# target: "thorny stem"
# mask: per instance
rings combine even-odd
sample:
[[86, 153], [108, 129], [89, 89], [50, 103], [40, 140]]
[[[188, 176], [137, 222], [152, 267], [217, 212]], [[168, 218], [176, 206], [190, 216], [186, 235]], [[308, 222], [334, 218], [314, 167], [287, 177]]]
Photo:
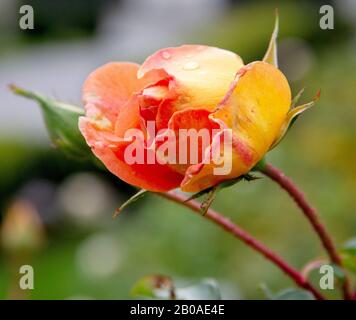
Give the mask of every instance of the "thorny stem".
[[[292, 267], [274, 252], [272, 251], [244, 230], [219, 213], [209, 208], [204, 216], [201, 216], [207, 219], [218, 225], [228, 232], [232, 234], [237, 238], [253, 249], [261, 254], [275, 265], [291, 278], [292, 278], [297, 285], [313, 294], [317, 300], [322, 300], [326, 299], [301, 275], [301, 273]], [[166, 193], [156, 193], [159, 195], [174, 202], [187, 207], [200, 215], [201, 209], [201, 204], [194, 200], [186, 202], [186, 197], [177, 193], [170, 192]]]
[[[298, 206], [302, 211], [311, 224], [313, 228], [319, 237], [332, 262], [336, 265], [342, 268], [342, 261], [340, 256], [337, 251], [336, 247], [331, 237], [327, 231], [316, 211], [308, 202], [305, 196], [292, 181], [291, 179], [286, 176], [278, 169], [273, 166], [269, 163], [267, 163], [262, 167], [258, 170], [273, 180], [291, 196]], [[352, 295], [351, 291], [350, 282], [345, 272], [345, 280], [342, 287], [345, 300], [350, 300]]]

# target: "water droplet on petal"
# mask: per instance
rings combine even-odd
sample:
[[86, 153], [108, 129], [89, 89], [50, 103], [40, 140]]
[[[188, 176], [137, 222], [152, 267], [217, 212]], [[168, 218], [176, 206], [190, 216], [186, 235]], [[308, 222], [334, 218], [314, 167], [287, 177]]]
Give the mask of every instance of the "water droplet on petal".
[[199, 68], [199, 64], [197, 62], [191, 61], [189, 62], [188, 62], [184, 65], [183, 69], [186, 70], [194, 70], [198, 68]]
[[104, 148], [104, 143], [102, 141], [98, 141], [94, 143], [94, 146], [98, 148]]
[[162, 57], [167, 60], [170, 59], [171, 56], [169, 52], [165, 51], [163, 52], [162, 53]]

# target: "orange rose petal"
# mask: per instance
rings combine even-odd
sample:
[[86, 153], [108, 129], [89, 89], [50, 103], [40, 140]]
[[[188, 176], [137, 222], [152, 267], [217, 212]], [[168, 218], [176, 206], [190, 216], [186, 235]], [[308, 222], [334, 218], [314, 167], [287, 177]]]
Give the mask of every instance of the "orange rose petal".
[[79, 127], [81, 131], [92, 150], [95, 155], [103, 162], [107, 169], [122, 180], [130, 184], [147, 190], [159, 192], [167, 191], [178, 187], [183, 177], [183, 176], [175, 172], [167, 166], [164, 166], [157, 163], [155, 164], [128, 164], [124, 157], [126, 148], [130, 142], [120, 141], [118, 137], [110, 132], [100, 131], [92, 122], [83, 116], [79, 121]]
[[224, 120], [237, 136], [241, 138], [257, 153], [259, 158], [263, 157], [275, 140], [285, 119], [291, 103], [291, 94], [289, 85], [284, 75], [275, 67], [265, 62], [257, 61], [243, 67], [238, 73], [234, 89], [228, 93], [228, 96], [212, 115], [212, 118]]
[[[204, 150], [211, 144], [213, 135], [214, 134], [213, 129], [219, 129], [219, 125], [213, 122], [208, 118], [210, 113], [208, 110], [202, 109], [184, 109], [186, 110], [178, 111], [172, 115], [167, 127], [175, 133], [176, 143], [175, 142], [176, 150], [176, 163], [169, 165], [173, 168], [184, 175], [187, 168], [193, 163], [200, 163], [202, 160]], [[191, 151], [192, 143], [196, 146]], [[194, 154], [190, 153], [194, 150]]]
[[129, 62], [110, 62], [92, 72], [85, 81], [83, 88], [83, 98], [86, 109], [94, 104], [99, 111], [100, 111], [102, 116], [106, 118], [114, 124], [115, 124], [116, 118], [122, 108], [128, 101], [133, 94], [140, 91], [145, 87], [153, 84], [157, 82], [163, 77], [167, 77], [167, 73], [163, 70], [156, 70], [146, 73], [145, 76], [140, 79], [137, 78], [137, 73], [140, 65]]
[[142, 130], [144, 126], [140, 114], [138, 100], [137, 96], [133, 95], [130, 99], [121, 110], [116, 119], [115, 128], [115, 134], [119, 137], [123, 138], [129, 129], [137, 129]]
[[178, 187], [183, 177], [167, 166], [157, 164], [128, 164], [125, 158], [125, 149], [130, 143], [122, 139], [128, 129], [136, 128], [140, 129], [142, 120], [139, 111], [138, 101], [135, 92], [142, 89], [146, 85], [154, 84], [163, 73], [152, 73], [140, 80], [135, 77], [139, 66], [131, 63], [110, 63], [98, 69], [91, 74], [84, 85], [84, 99], [86, 111], [86, 117], [81, 117], [79, 121], [79, 127], [88, 144], [94, 153], [112, 173], [129, 184], [152, 191], [162, 192]]
[[100, 67], [91, 73], [86, 80], [83, 87], [83, 99], [87, 110], [87, 106], [95, 105], [100, 111], [102, 116], [106, 118], [114, 124], [117, 116], [122, 106], [126, 104], [132, 93], [138, 89], [137, 70], [138, 72], [139, 65], [127, 62], [112, 62]]
[[[181, 185], [183, 191], [195, 192], [212, 186], [223, 180], [234, 178], [246, 173], [264, 156], [275, 139], [287, 114], [291, 102], [289, 85], [283, 74], [276, 68], [269, 64], [262, 62], [254, 62], [240, 69], [222, 101], [209, 117], [221, 125], [221, 128], [231, 128], [233, 132], [232, 147], [219, 150], [224, 161], [232, 161], [232, 171], [224, 176], [215, 175], [214, 170], [218, 167], [211, 161], [209, 163], [196, 165], [189, 168]], [[214, 141], [209, 152], [219, 152], [213, 149]]]
[[139, 94], [140, 108], [140, 113], [144, 120], [148, 121], [148, 120], [157, 122], [155, 123], [158, 130], [167, 128], [169, 120], [175, 111], [176, 109], [172, 103], [177, 97], [175, 86], [175, 79], [171, 76], [166, 77], [162, 78], [155, 84], [147, 87]]
[[163, 49], [158, 51], [146, 59], [138, 71], [138, 78], [142, 77], [151, 70], [158, 69], [163, 69], [175, 79], [174, 88], [178, 96], [176, 100], [172, 101], [172, 112], [188, 108], [193, 108], [213, 110], [224, 96], [237, 71], [244, 65], [241, 58], [233, 52], [213, 47], [198, 45], [184, 45], [182, 46]]
[[[224, 144], [224, 130], [223, 130], [215, 136], [211, 145], [206, 151], [205, 159], [199, 164], [190, 166], [187, 170], [184, 179], [181, 184], [181, 189], [186, 192], [197, 192], [206, 189], [226, 180], [235, 178], [249, 171], [254, 160], [254, 153], [244, 141], [233, 136], [231, 138], [231, 144]], [[220, 153], [219, 163], [214, 163], [213, 154]], [[221, 170], [225, 167], [232, 170], [224, 172], [217, 173], [217, 170]], [[225, 134], [228, 136], [231, 132]]]

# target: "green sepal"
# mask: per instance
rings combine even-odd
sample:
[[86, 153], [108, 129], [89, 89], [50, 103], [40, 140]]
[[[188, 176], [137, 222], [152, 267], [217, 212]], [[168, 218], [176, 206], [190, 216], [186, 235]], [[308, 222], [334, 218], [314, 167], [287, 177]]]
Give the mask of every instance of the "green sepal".
[[294, 97], [292, 100], [290, 109], [294, 108], [297, 104], [301, 97], [304, 92], [305, 88], [302, 88]]
[[136, 193], [122, 204], [120, 207], [116, 209], [113, 215], [113, 219], [114, 219], [129, 205], [133, 203], [145, 195], [150, 192], [150, 191], [143, 189], [142, 189]]
[[192, 200], [196, 199], [200, 197], [205, 196], [202, 202], [200, 207], [201, 211], [200, 211], [202, 215], [205, 215], [208, 210], [215, 199], [218, 191], [220, 190], [219, 186], [221, 185], [215, 185], [217, 186], [210, 187], [194, 194], [187, 198], [184, 202], [188, 202]]
[[84, 110], [76, 106], [64, 103], [41, 95], [37, 93], [20, 88], [14, 85], [9, 85], [10, 89], [16, 94], [33, 100], [37, 102], [41, 108], [41, 109], [48, 132], [52, 142], [59, 150], [71, 157], [80, 158], [91, 158], [92, 154], [90, 149], [87, 145], [78, 127], [78, 121], [79, 117], [84, 115]]
[[279, 27], [279, 20], [278, 11], [276, 8], [276, 13], [275, 20], [274, 29], [271, 36], [268, 48], [263, 58], [263, 61], [268, 63], [278, 68], [278, 57], [277, 46], [277, 42]]
[[267, 161], [265, 157], [264, 157], [250, 170], [253, 171], [264, 171], [265, 167], [266, 167]]
[[221, 182], [218, 184], [212, 187], [203, 190], [192, 195], [183, 202], [188, 202], [192, 200], [196, 199], [200, 197], [205, 196], [205, 197], [201, 204], [201, 214], [204, 215], [206, 214], [216, 197], [217, 193], [222, 189], [230, 187], [234, 185], [242, 180], [251, 181], [259, 179], [259, 177], [257, 177], [251, 174], [252, 173], [247, 173], [237, 178], [231, 179]]
[[201, 215], [203, 215], [204, 216], [209, 209], [216, 197], [217, 193], [219, 190], [218, 186], [213, 186], [210, 191], [207, 193], [205, 198], [201, 204]]
[[[320, 96], [320, 89], [315, 96], [312, 101], [309, 102], [304, 104], [290, 109], [283, 124], [277, 137], [274, 142], [271, 146], [269, 150], [271, 150], [277, 146], [282, 140], [295, 121], [299, 116], [300, 114], [309, 109], [319, 100]], [[301, 93], [302, 92], [299, 92], [296, 97], [297, 97], [296, 101], [297, 100], [299, 99], [298, 94], [300, 97]]]

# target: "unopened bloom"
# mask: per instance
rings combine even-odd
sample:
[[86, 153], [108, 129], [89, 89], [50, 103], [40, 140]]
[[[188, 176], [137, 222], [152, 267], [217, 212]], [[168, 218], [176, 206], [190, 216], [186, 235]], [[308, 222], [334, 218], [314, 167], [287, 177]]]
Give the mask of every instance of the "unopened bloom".
[[37, 93], [13, 85], [8, 86], [14, 93], [33, 100], [37, 102], [41, 108], [44, 120], [53, 145], [70, 157], [75, 158], [90, 158], [91, 156], [90, 151], [83, 137], [77, 128], [78, 118], [84, 114], [83, 110], [79, 107], [58, 101], [51, 98], [48, 98]]
[[[79, 127], [87, 142], [94, 153], [112, 173], [128, 183], [152, 191], [165, 191], [179, 187], [184, 191], [197, 192], [227, 180], [235, 178], [249, 172], [279, 140], [286, 130], [293, 116], [303, 111], [306, 107], [291, 110], [291, 91], [287, 80], [275, 63], [275, 51], [276, 29], [272, 37], [269, 49], [263, 61], [256, 61], [245, 65], [238, 55], [229, 51], [213, 47], [198, 45], [184, 45], [180, 47], [162, 49], [147, 58], [142, 65], [125, 62], [117, 62], [109, 63], [95, 70], [87, 79], [84, 85], [83, 94], [86, 116], [80, 118]], [[148, 121], [154, 121], [156, 131], [168, 129], [177, 132], [182, 129], [206, 129], [212, 133], [208, 145], [198, 144], [199, 153], [198, 162], [190, 161], [191, 156], [188, 151], [188, 163], [126, 163], [125, 152], [131, 142], [126, 140], [129, 129], [138, 129], [144, 138], [143, 147], [152, 153], [152, 143], [146, 143], [150, 139], [156, 142], [147, 129]], [[231, 161], [231, 170], [223, 175], [214, 174], [217, 164], [213, 161], [207, 161], [218, 151], [224, 162]], [[218, 133], [231, 130], [231, 143], [229, 147], [215, 149], [214, 145], [223, 137]], [[174, 142], [176, 146], [182, 143], [178, 136]], [[155, 152], [154, 157], [161, 156]]]

